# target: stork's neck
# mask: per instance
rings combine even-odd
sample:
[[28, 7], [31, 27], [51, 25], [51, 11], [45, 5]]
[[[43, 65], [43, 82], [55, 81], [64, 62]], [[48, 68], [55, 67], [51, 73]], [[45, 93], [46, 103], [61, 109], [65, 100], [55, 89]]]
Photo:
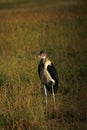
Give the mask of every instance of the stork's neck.
[[43, 64], [46, 64], [44, 63], [48, 60], [47, 56], [46, 58], [42, 59]]

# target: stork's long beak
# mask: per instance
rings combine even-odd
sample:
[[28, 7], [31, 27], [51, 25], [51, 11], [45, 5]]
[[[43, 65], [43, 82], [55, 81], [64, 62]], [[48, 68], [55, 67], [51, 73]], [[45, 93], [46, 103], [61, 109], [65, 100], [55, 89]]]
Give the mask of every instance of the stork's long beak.
[[39, 60], [37, 61], [40, 61], [41, 57], [39, 54], [37, 59]]

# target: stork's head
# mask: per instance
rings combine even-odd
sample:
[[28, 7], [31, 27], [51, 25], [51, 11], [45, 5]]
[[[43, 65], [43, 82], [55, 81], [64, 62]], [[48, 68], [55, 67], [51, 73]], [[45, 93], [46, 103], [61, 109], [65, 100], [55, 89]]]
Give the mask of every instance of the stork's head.
[[42, 50], [41, 52], [40, 50], [39, 57], [40, 61], [42, 58], [43, 62], [46, 58], [47, 56], [46, 50]]

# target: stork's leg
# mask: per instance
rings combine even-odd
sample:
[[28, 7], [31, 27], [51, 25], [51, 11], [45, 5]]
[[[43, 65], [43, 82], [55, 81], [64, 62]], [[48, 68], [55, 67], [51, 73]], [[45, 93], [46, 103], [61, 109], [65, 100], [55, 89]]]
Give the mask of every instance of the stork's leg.
[[55, 97], [54, 88], [52, 84], [52, 92], [54, 104], [55, 106]]
[[44, 86], [44, 90], [46, 98], [46, 106], [47, 104], [47, 92], [45, 84]]

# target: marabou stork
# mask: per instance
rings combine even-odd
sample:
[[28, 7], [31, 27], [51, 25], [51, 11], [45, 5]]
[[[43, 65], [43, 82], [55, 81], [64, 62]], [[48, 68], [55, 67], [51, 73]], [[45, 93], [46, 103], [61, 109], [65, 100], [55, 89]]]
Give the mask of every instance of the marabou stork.
[[46, 51], [42, 50], [39, 55], [40, 62], [38, 66], [38, 73], [41, 81], [44, 86], [44, 90], [46, 98], [46, 106], [47, 104], [47, 89], [53, 96], [53, 100], [55, 105], [55, 93], [57, 92], [58, 86], [58, 75], [57, 71], [54, 66], [52, 62], [47, 58], [47, 54]]

